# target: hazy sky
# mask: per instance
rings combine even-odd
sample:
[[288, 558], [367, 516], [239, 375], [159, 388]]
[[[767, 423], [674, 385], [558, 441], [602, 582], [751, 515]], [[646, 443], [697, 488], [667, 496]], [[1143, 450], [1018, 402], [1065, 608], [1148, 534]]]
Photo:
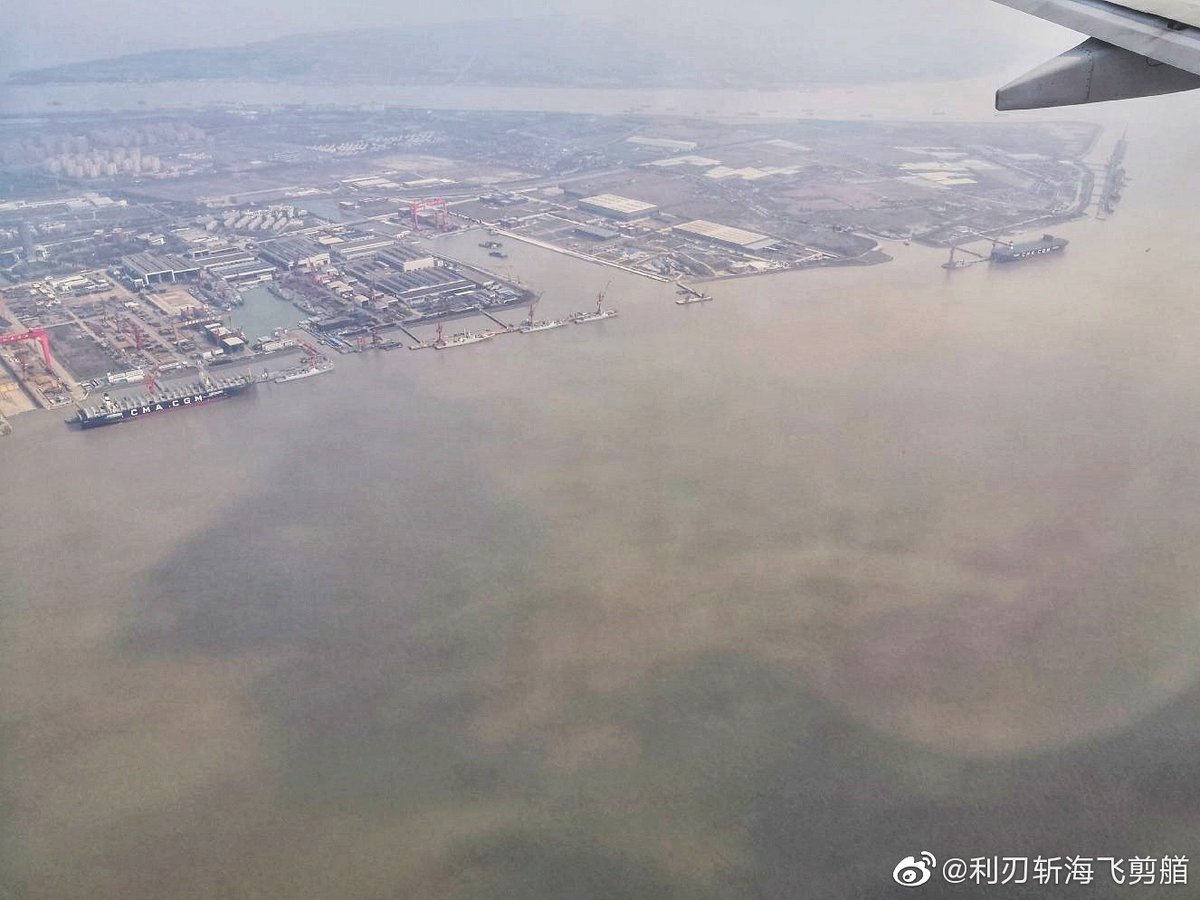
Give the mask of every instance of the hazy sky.
[[903, 40], [905, 34], [945, 35], [945, 53], [962, 53], [973, 35], [995, 35], [1012, 40], [1014, 59], [1037, 55], [1044, 47], [1063, 48], [1071, 44], [1072, 34], [984, 0], [855, 0], [849, 4], [825, 0], [767, 0], [747, 6], [722, 0], [670, 0], [648, 3], [643, 0], [622, 0], [585, 4], [572, 0], [441, 0], [437, 3], [384, 0], [269, 0], [207, 0], [203, 3], [137, 0], [7, 0], [5, 22], [13, 28], [0, 36], [0, 71], [177, 47], [212, 46], [266, 40], [283, 34], [445, 20], [571, 13], [597, 18], [622, 19], [642, 25], [678, 28], [685, 34], [737, 34], [737, 40], [751, 40], [758, 29], [774, 35], [794, 33], [799, 47], [817, 31], [844, 43], [860, 32], [870, 38], [884, 32]]

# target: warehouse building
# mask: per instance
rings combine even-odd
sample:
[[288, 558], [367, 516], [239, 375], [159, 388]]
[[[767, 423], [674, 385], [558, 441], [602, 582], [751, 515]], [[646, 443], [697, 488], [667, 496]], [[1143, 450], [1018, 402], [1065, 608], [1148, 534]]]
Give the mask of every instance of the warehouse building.
[[704, 240], [737, 250], [750, 251], [769, 249], [778, 243], [777, 239], [764, 235], [731, 226], [724, 225], [704, 220], [694, 220], [673, 226], [673, 231], [687, 236]]
[[398, 245], [380, 253], [379, 257], [381, 261], [404, 272], [410, 272], [439, 266], [437, 258], [427, 253], [412, 247], [403, 245]]
[[258, 282], [271, 279], [274, 275], [276, 270], [270, 263], [254, 260], [247, 262], [241, 262], [211, 267], [209, 270], [211, 274], [229, 283], [237, 283]]
[[373, 236], [344, 241], [332, 247], [332, 255], [341, 260], [348, 260], [371, 255], [394, 246], [396, 242], [392, 238]]
[[121, 263], [127, 277], [136, 286], [143, 287], [166, 282], [175, 282], [182, 278], [194, 276], [200, 272], [200, 266], [195, 263], [170, 254], [139, 253], [121, 258]]
[[601, 194], [579, 199], [578, 203], [580, 208], [591, 212], [600, 214], [608, 217], [626, 221], [647, 217], [656, 210], [657, 205], [612, 194]]
[[189, 256], [205, 269], [211, 268], [213, 266], [253, 260], [253, 255], [247, 251], [232, 247], [209, 250], [198, 256], [194, 250]]
[[329, 264], [330, 260], [330, 251], [308, 239], [300, 238], [289, 238], [269, 242], [261, 247], [260, 256], [286, 270], [290, 270], [297, 267], [306, 268], [314, 268]]

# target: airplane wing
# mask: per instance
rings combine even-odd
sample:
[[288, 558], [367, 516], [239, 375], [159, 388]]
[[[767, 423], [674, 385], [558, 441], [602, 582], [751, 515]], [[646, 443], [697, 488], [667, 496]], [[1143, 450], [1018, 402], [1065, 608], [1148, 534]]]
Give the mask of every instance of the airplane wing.
[[996, 0], [1005, 5], [1091, 36], [1088, 40], [1001, 88], [996, 95], [997, 110], [1043, 108], [1161, 94], [1200, 87], [1200, 0], [1133, 0], [1123, 3], [1100, 0]]

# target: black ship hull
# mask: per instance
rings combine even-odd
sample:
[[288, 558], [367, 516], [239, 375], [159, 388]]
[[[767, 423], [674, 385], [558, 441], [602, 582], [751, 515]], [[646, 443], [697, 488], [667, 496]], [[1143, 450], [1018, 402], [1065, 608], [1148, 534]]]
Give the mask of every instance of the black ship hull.
[[1055, 237], [1051, 235], [1044, 235], [1041, 240], [1017, 244], [999, 245], [994, 248], [990, 258], [992, 262], [1013, 262], [1038, 256], [1061, 252], [1065, 249], [1069, 242], [1065, 239]]
[[87, 429], [124, 423], [152, 415], [186, 408], [235, 396], [244, 392], [254, 385], [253, 381], [247, 379], [208, 387], [200, 386], [187, 392], [169, 393], [163, 396], [140, 398], [135, 403], [109, 404], [105, 406], [79, 410], [75, 418], [67, 420], [67, 424]]

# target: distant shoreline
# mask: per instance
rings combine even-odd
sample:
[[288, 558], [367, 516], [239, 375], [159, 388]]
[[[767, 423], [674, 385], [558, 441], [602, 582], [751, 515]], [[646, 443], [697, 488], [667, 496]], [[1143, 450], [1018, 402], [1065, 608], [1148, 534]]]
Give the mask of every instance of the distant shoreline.
[[[948, 118], [964, 121], [985, 121], [1004, 117], [991, 106], [998, 75], [987, 75], [965, 80], [887, 83], [832, 87], [815, 83], [774, 90], [720, 89], [627, 89], [446, 86], [412, 86], [367, 84], [337, 85], [218, 79], [160, 82], [41, 84], [0, 83], [0, 115], [49, 115], [130, 111], [160, 112], [220, 108], [234, 109], [291, 106], [487, 110], [750, 120], [869, 120], [916, 121]], [[1067, 117], [1061, 111], [1031, 112], [1024, 117], [1031, 120], [1095, 119], [1085, 110], [1073, 110]]]

